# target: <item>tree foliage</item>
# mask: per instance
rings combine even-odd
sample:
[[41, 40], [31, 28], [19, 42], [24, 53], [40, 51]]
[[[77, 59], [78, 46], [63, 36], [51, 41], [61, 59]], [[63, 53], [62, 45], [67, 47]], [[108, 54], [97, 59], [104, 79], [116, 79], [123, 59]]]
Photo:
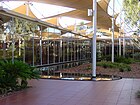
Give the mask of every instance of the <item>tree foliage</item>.
[[128, 22], [133, 26], [138, 27], [140, 28], [140, 22], [139, 24], [140, 20], [140, 4], [139, 0], [124, 0], [123, 3], [123, 7], [125, 11], [126, 15], [125, 14], [125, 18], [127, 21]]

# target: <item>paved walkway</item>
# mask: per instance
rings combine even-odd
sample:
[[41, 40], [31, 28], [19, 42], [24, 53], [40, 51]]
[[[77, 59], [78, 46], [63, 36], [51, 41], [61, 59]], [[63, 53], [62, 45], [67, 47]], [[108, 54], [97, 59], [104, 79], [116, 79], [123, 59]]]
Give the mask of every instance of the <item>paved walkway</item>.
[[140, 105], [140, 99], [137, 99], [135, 95], [136, 91], [140, 90], [140, 79], [125, 79], [113, 81], [102, 81], [98, 82], [92, 81], [75, 81], [55, 80], [51, 80], [44, 79], [40, 80], [34, 80], [29, 83], [32, 84], [33, 88], [30, 88], [25, 90], [21, 92], [7, 97], [2, 99], [0, 99], [0, 105]]

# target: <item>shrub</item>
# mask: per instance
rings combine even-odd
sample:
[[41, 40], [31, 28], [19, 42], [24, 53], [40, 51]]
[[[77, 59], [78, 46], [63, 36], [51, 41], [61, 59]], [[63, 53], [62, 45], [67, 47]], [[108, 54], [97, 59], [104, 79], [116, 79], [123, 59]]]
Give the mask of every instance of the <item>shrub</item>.
[[132, 55], [135, 57], [133, 58], [139, 61], [140, 63], [140, 58], [139, 60], [140, 56], [140, 53], [139, 52]]
[[[139, 61], [132, 58], [126, 58], [128, 57], [124, 58], [126, 57], [121, 57], [115, 56], [115, 62], [121, 63], [130, 64], [136, 62], [137, 62]], [[111, 60], [111, 56], [109, 55], [104, 56], [102, 57], [102, 61], [110, 61]]]
[[101, 66], [105, 68], [119, 68], [120, 72], [129, 71], [131, 71], [131, 67], [128, 65], [123, 63], [119, 63], [113, 62], [115, 63], [109, 62], [104, 62], [106, 61], [102, 62], [98, 62], [97, 65], [97, 66]]
[[98, 61], [97, 66], [101, 66], [105, 68], [117, 68], [118, 67], [117, 63], [115, 63], [103, 61], [104, 62], [99, 62]]
[[129, 71], [131, 71], [131, 67], [130, 66], [126, 64], [121, 63], [120, 62], [119, 67], [120, 72]]
[[136, 62], [133, 58], [129, 58], [119, 57], [115, 57], [115, 61], [119, 63], [121, 63], [130, 64]]
[[107, 55], [105, 56], [104, 56], [100, 59], [103, 61], [110, 61], [111, 59], [111, 55]]
[[[29, 64], [24, 63], [21, 61], [15, 61], [13, 64], [12, 61], [1, 61], [0, 64], [0, 92], [3, 93], [3, 90], [7, 89], [6, 90], [8, 91], [19, 90], [19, 88], [26, 88], [28, 84], [27, 80], [30, 79], [37, 79], [39, 78], [39, 74], [35, 69], [35, 68], [28, 65]], [[20, 78], [20, 82], [19, 80]]]

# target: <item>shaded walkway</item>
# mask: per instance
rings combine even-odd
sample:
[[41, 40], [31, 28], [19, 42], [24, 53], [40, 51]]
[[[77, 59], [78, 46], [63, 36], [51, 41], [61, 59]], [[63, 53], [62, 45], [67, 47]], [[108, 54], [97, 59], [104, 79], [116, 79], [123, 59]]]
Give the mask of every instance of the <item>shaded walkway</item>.
[[137, 99], [135, 95], [136, 91], [140, 89], [140, 79], [125, 79], [114, 81], [102, 81], [98, 82], [88, 81], [73, 81], [53, 80], [49, 80], [46, 79], [37, 81], [35, 80], [30, 82], [31, 85], [32, 83], [33, 88], [27, 89], [21, 92], [7, 97], [2, 99], [0, 99], [0, 105], [140, 105], [140, 99]]

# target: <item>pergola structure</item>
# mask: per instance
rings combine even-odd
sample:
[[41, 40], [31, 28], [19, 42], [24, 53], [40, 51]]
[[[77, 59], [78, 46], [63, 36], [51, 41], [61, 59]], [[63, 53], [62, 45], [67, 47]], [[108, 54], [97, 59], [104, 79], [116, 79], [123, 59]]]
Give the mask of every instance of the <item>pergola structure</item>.
[[[88, 9], [91, 9], [92, 7], [92, 0], [86, 0], [88, 1], [82, 0], [72, 0], [74, 1], [68, 0], [39, 0], [40, 1], [36, 0], [29, 0], [32, 2], [36, 2], [50, 4], [60, 6], [72, 8], [76, 9], [75, 10], [68, 12], [56, 15], [50, 17], [46, 17], [43, 19], [50, 19], [46, 21], [48, 22], [56, 25], [57, 23], [57, 21], [58, 17], [65, 16], [71, 17], [74, 18], [82, 19], [86, 20], [91, 21], [91, 24], [87, 24], [91, 26], [92, 26], [92, 16], [88, 16]], [[111, 18], [112, 18], [107, 12], [107, 11], [109, 0], [100, 0], [99, 2], [98, 0], [97, 7], [97, 26], [98, 30], [106, 33], [109, 35], [111, 35], [111, 33], [109, 29], [112, 27], [112, 23]], [[26, 15], [26, 8], [25, 6], [27, 5], [23, 5], [13, 10], [15, 11]], [[115, 30], [114, 36], [117, 38], [119, 34], [119, 30], [117, 26], [115, 24], [115, 27], [114, 32]], [[29, 8], [30, 13], [29, 11], [29, 16], [36, 18], [35, 17], [35, 16], [31, 11]], [[19, 0], [21, 1], [23, 0], [21, 0]], [[24, 0], [25, 1], [27, 0]]]
[[[85, 60], [87, 60], [86, 57], [92, 52], [88, 49], [90, 49], [91, 46], [89, 45], [91, 44], [89, 40], [85, 40], [82, 42], [81, 40], [75, 41], [72, 40], [68, 41], [64, 41], [62, 42], [62, 40], [56, 41], [58, 40], [53, 41], [53, 40], [48, 42], [47, 40], [41, 40], [43, 39], [43, 22], [41, 22], [42, 26], [40, 28], [38, 33], [33, 32], [31, 36], [30, 41], [33, 37], [33, 41], [34, 45], [32, 47], [33, 51], [35, 50], [38, 52], [40, 52], [40, 56], [36, 54], [37, 59], [39, 59], [34, 62], [35, 60], [33, 55], [33, 60], [32, 64], [34, 65], [34, 63], [39, 64], [42, 66], [42, 64], [46, 64], [49, 65], [49, 63], [61, 63], [63, 64], [63, 62], [67, 63], [68, 61], [68, 64], [70, 59], [71, 61], [70, 63], [74, 61], [74, 62], [78, 62], [84, 58], [82, 58], [83, 52], [82, 54], [83, 50], [85, 55]], [[42, 19], [51, 19], [46, 21], [50, 23], [48, 23], [46, 24], [52, 23], [48, 26], [54, 28], [61, 30], [61, 34], [65, 33], [65, 31], [71, 33], [71, 35], [74, 34], [80, 36], [80, 35], [83, 36], [85, 35], [83, 35], [73, 32], [73, 30], [61, 29], [62, 28], [58, 26], [54, 26], [56, 25], [57, 17], [66, 16], [81, 19], [91, 21], [91, 23], [87, 24], [92, 26], [93, 17], [92, 16], [88, 16], [88, 10], [89, 8], [93, 8], [94, 3], [92, 3], [92, 0], [88, 1], [82, 0], [72, 0], [74, 1], [69, 0], [65, 1], [66, 0], [42, 0], [38, 1], [36, 0], [32, 0], [32, 1], [45, 3], [47, 4], [51, 4], [66, 7], [74, 8], [76, 10], [71, 10], [73, 11], [63, 13], [49, 17], [45, 17]], [[108, 15], [107, 11], [108, 3], [109, 3], [108, 0], [102, 0], [97, 3], [97, 29], [101, 31], [111, 35], [111, 33], [109, 29], [112, 28], [112, 23], [111, 19], [112, 17]], [[28, 3], [27, 3], [13, 10], [14, 11], [31, 17], [33, 20], [37, 18], [33, 13], [29, 7]], [[47, 55], [50, 58], [43, 60], [43, 56], [46, 56], [46, 54], [49, 54], [51, 49], [55, 49], [52, 51], [52, 55], [53, 59], [51, 62], [51, 58]], [[118, 27], [115, 25], [114, 24], [115, 28], [114, 29], [116, 38], [118, 37], [119, 33]], [[49, 32], [45, 32], [44, 35], [45, 37], [51, 36], [51, 34]], [[61, 54], [64, 49], [68, 55], [66, 56], [61, 55]], [[38, 36], [39, 41], [36, 41], [34, 38], [35, 37], [34, 35], [35, 33], [37, 38]], [[86, 53], [83, 48], [85, 48], [89, 50], [89, 52], [90, 53]], [[35, 43], [37, 43], [38, 46], [35, 47], [37, 48], [34, 48]], [[58, 47], [61, 47], [61, 53], [58, 48]], [[74, 58], [76, 58], [76, 56], [79, 58], [78, 61]], [[62, 44], [63, 43], [65, 45], [63, 49]], [[95, 46], [96, 46], [96, 43], [91, 43]], [[38, 51], [38, 48], [40, 45], [40, 51]], [[49, 44], [48, 48], [46, 48], [46, 44], [47, 45]], [[75, 49], [73, 49], [72, 45], [75, 46]], [[50, 28], [46, 27], [47, 31]], [[96, 49], [95, 51], [91, 53], [95, 53], [94, 54], [96, 53]], [[56, 57], [59, 57], [59, 62], [57, 60], [58, 58]], [[37, 21], [39, 21], [39, 25], [40, 23], [40, 22], [38, 18]], [[92, 38], [96, 40], [96, 37]], [[50, 25], [53, 24], [53, 21], [55, 25]], [[92, 33], [96, 34], [95, 31]], [[43, 51], [47, 51], [47, 53], [46, 52], [44, 53]], [[92, 57], [95, 58], [96, 56], [96, 55]], [[16, 23], [16, 18], [15, 20], [15, 25]], [[87, 37], [88, 39], [88, 35], [84, 37]], [[25, 48], [23, 49], [26, 49], [26, 47], [24, 44]], [[93, 50], [97, 48], [92, 48]], [[61, 61], [62, 57], [64, 59]], [[96, 62], [96, 59], [93, 61]], [[14, 53], [14, 49], [13, 47], [13, 51]], [[79, 51], [78, 53], [75, 51]], [[55, 32], [54, 30], [54, 32], [52, 36]], [[42, 47], [43, 45], [44, 47], [44, 48]], [[32, 52], [33, 54], [35, 53], [33, 52]], [[90, 56], [87, 57], [90, 58]], [[20, 19], [19, 22], [21, 21]], [[78, 45], [75, 44], [77, 43]], [[76, 55], [77, 54], [78, 54], [80, 55]]]

